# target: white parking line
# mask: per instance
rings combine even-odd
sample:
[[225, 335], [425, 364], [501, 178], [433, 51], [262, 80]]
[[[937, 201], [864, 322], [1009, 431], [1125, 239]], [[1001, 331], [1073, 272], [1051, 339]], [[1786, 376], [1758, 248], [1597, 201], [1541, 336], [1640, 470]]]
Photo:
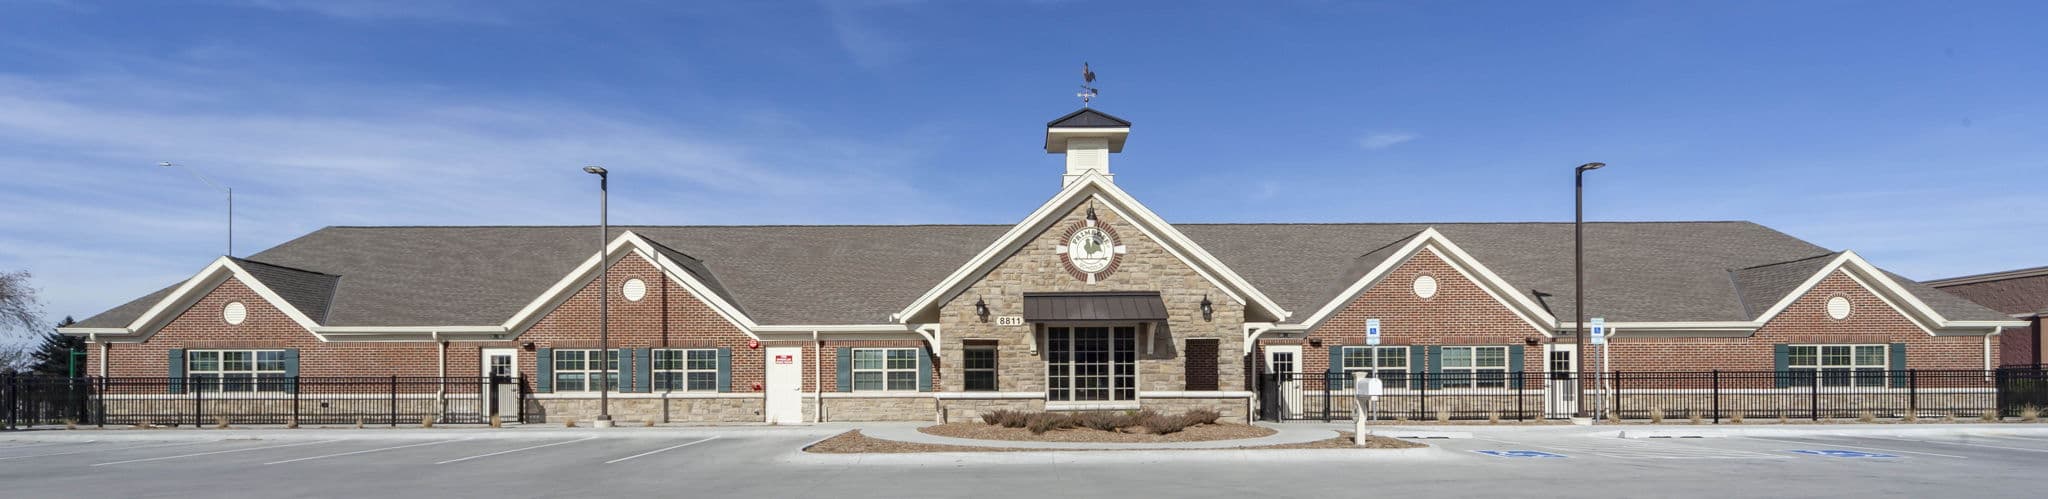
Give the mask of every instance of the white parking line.
[[272, 465], [320, 459], [363, 454], [382, 451], [434, 445], [468, 439], [450, 439], [446, 440], [438, 441], [372, 449], [317, 456], [292, 459], [262, 463], [265, 465]]
[[435, 463], [437, 465], [452, 463], [522, 451], [542, 448], [590, 440], [599, 437], [595, 436], [590, 436], [581, 439], [551, 443], [527, 447], [472, 456], [443, 461]]
[[32, 458], [59, 456], [120, 450], [130, 450], [156, 448], [189, 445], [208, 442], [181, 442], [156, 445], [150, 445], [131, 447], [125, 447], [102, 449], [94, 449], [66, 452], [4, 457], [0, 457], [0, 461], [8, 460]]
[[1935, 440], [1914, 440], [1885, 437], [1870, 437], [1880, 439], [1922, 443], [1927, 443], [1941, 445], [1950, 445], [1980, 447], [2020, 451], [2048, 453], [2048, 449], [2012, 447], [1977, 444]]
[[1805, 446], [1814, 446], [1835, 447], [1894, 453], [1917, 454], [1962, 459], [1969, 459], [1965, 456], [1918, 451], [1912, 451], [1893, 449], [1840, 444], [1839, 443], [1785, 440], [1750, 436], [1740, 437], [1743, 438], [1793, 444]]
[[281, 445], [225, 450], [191, 454], [138, 459], [92, 464], [91, 466], [100, 466], [154, 461], [221, 454], [302, 446], [336, 442], [340, 439], [323, 441], [305, 442]]
[[718, 437], [714, 436], [700, 440], [672, 446], [643, 453], [607, 461], [603, 464], [611, 464], [645, 456], [659, 453], [679, 448], [697, 444], [717, 439]]

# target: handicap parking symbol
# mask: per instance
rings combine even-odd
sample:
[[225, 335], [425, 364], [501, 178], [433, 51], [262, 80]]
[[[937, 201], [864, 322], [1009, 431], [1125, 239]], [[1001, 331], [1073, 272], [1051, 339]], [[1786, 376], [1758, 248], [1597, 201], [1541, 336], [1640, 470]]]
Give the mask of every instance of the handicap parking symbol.
[[1848, 450], [1825, 450], [1791, 450], [1788, 452], [1817, 456], [1839, 458], [1896, 458], [1896, 455]]
[[1478, 450], [1474, 452], [1497, 457], [1510, 458], [1565, 458], [1568, 456], [1540, 451], [1522, 450]]

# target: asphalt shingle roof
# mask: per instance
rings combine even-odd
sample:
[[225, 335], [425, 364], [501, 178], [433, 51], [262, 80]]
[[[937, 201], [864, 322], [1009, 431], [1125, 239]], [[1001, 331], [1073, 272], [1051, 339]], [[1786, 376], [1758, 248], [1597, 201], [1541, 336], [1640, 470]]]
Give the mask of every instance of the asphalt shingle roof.
[[[247, 257], [245, 267], [325, 326], [432, 326], [500, 324], [593, 254], [592, 227], [492, 226], [488, 227], [329, 227]], [[639, 233], [761, 324], [881, 324], [1011, 228], [1007, 225], [904, 225], [900, 226], [638, 226], [613, 228]], [[1431, 226], [1559, 318], [1572, 318], [1572, 240], [1570, 223], [1451, 223], [1447, 224], [1176, 224], [1177, 228], [1299, 319], [1305, 318], [1414, 235]], [[1784, 284], [1805, 263], [1830, 251], [1751, 222], [1626, 222], [1587, 224], [1587, 298], [1593, 313], [1614, 321], [1747, 321], [1791, 288]], [[1950, 319], [2003, 319], [2003, 315], [1903, 278], [1893, 276]], [[121, 327], [166, 295], [169, 287], [81, 322], [78, 327]]]

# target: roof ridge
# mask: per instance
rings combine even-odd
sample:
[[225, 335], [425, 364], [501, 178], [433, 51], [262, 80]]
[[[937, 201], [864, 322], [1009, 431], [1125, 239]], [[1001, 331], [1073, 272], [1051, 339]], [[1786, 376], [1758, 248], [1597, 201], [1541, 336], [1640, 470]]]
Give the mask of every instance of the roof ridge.
[[1839, 251], [1831, 251], [1822, 254], [1806, 257], [1745, 267], [1729, 269], [1732, 272], [1737, 272], [1745, 270], [1750, 270], [1765, 267], [1788, 264], [1821, 258], [1835, 256], [1843, 253]]
[[2048, 275], [2048, 266], [2034, 267], [1974, 274], [1925, 281], [1921, 282], [1930, 286], [1942, 286], [1968, 284], [1983, 282]]
[[[1431, 226], [1458, 225], [1565, 225], [1575, 223], [1568, 221], [1500, 221], [1496, 222], [1169, 222], [1176, 226], [1387, 226], [1408, 225]], [[738, 224], [610, 225], [610, 227], [623, 229], [644, 228], [830, 228], [890, 227], [899, 228], [922, 227], [1011, 227], [1014, 223], [973, 223], [951, 224], [927, 223], [923, 224]], [[469, 229], [492, 228], [589, 228], [595, 225], [569, 225], [549, 224], [529, 225], [507, 224], [483, 224], [479, 225], [334, 225], [323, 227], [323, 229]], [[1749, 220], [1639, 220], [1635, 221], [1590, 221], [1587, 225], [1649, 224], [1744, 224], [1761, 225]]]
[[254, 263], [271, 267], [320, 275], [339, 278], [343, 275], [329, 273], [279, 264], [258, 260], [229, 256], [228, 258], [237, 262]]

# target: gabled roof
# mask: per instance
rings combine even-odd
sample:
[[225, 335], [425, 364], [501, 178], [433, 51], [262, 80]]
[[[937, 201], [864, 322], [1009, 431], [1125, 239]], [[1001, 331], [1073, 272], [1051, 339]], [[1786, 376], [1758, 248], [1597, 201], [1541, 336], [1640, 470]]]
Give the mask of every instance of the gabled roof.
[[[319, 309], [291, 286], [256, 269], [265, 265], [293, 269], [317, 285], [322, 276], [336, 276], [319, 323], [330, 327], [500, 325], [592, 257], [587, 226], [476, 226], [468, 227], [328, 227], [242, 259], [252, 278], [277, 282], [278, 295], [295, 308]], [[903, 225], [891, 226], [615, 226], [615, 235], [630, 231], [658, 244], [657, 251], [763, 325], [880, 324], [936, 285], [1008, 231], [1012, 225]], [[1432, 227], [1557, 318], [1573, 318], [1571, 231], [1570, 223], [1442, 223], [1434, 224], [1174, 224], [1179, 231], [1286, 311], [1311, 311], [1323, 306], [1410, 238]], [[1795, 274], [1793, 263], [1833, 252], [1749, 222], [1598, 222], [1587, 224], [1588, 299], [1595, 313], [1613, 321], [1749, 321], [1770, 304], [1783, 278], [1765, 278], [1765, 266]], [[1886, 275], [1943, 317], [1955, 320], [1986, 320], [2005, 316], [1904, 278]], [[76, 329], [126, 327], [181, 286], [173, 284], [80, 322]]]
[[1970, 275], [1927, 281], [1923, 284], [1938, 288], [1995, 281], [2048, 276], [2048, 266], [2037, 267], [1979, 274]]
[[257, 280], [269, 288], [316, 323], [322, 323], [330, 307], [334, 292], [340, 280], [340, 276], [266, 263], [254, 260], [235, 258], [235, 262]]
[[1839, 252], [1829, 252], [1801, 259], [1755, 266], [1729, 271], [1747, 319], [1754, 320], [1769, 307], [1777, 303], [1830, 263]]
[[1127, 128], [1131, 126], [1132, 122], [1086, 107], [1048, 122], [1047, 128]]

